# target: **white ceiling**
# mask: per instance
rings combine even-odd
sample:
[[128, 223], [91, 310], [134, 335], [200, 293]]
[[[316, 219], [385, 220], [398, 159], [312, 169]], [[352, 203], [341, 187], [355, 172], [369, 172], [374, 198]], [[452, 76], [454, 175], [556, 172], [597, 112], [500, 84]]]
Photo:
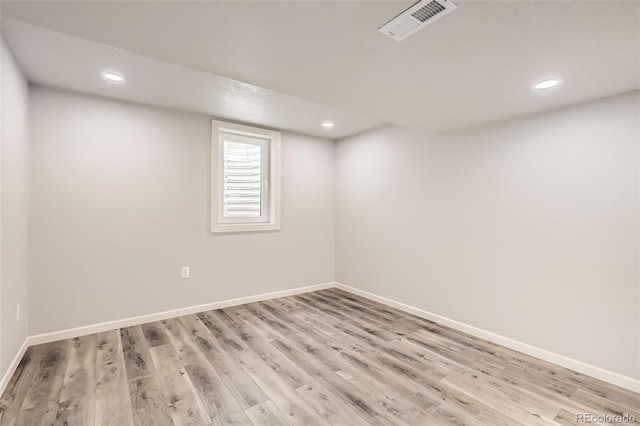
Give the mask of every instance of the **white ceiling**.
[[[410, 5], [412, 1], [193, 2], [99, 1], [40, 2], [36, 1], [2, 2], [3, 15], [131, 52], [252, 84], [303, 99], [370, 116], [383, 121], [435, 131], [467, 126], [531, 113], [635, 90], [640, 87], [640, 1], [465, 1], [460, 0], [458, 9], [400, 44], [378, 33], [377, 27]], [[530, 91], [531, 83], [546, 77], [561, 77], [565, 81], [561, 87], [542, 93]], [[159, 88], [157, 96], [174, 97], [179, 90]], [[55, 66], [56, 58], [50, 55], [48, 66]], [[72, 55], [57, 50], [56, 55]]]
[[[220, 118], [335, 139], [360, 132], [381, 124], [373, 119], [286, 95], [252, 85], [128, 52], [3, 17], [2, 32], [31, 82], [104, 96], [203, 113]], [[112, 70], [127, 77], [125, 83], [113, 83], [102, 79], [101, 73]], [[335, 122], [335, 128], [327, 131], [320, 126], [324, 120]]]

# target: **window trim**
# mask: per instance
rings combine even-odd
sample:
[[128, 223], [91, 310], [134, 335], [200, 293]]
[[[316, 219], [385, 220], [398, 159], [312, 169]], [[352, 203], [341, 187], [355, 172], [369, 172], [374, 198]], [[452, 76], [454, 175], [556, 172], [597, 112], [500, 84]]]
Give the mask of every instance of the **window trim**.
[[[251, 126], [212, 119], [211, 124], [211, 149], [210, 182], [211, 202], [210, 209], [211, 233], [234, 233], [245, 232], [278, 231], [280, 227], [280, 194], [281, 190], [280, 167], [280, 148], [281, 136], [280, 132], [255, 127]], [[268, 187], [266, 191], [266, 206], [268, 213], [266, 222], [221, 222], [218, 217], [222, 207], [221, 186], [220, 176], [222, 167], [221, 158], [223, 140], [221, 133], [265, 139], [269, 141]]]

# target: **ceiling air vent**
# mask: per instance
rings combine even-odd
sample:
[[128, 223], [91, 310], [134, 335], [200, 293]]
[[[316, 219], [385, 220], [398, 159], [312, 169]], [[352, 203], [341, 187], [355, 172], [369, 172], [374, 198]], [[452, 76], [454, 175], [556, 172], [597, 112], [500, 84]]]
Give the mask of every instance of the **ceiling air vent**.
[[450, 0], [421, 0], [416, 3], [380, 27], [378, 31], [388, 36], [397, 41], [403, 40], [423, 28], [444, 16], [458, 7]]

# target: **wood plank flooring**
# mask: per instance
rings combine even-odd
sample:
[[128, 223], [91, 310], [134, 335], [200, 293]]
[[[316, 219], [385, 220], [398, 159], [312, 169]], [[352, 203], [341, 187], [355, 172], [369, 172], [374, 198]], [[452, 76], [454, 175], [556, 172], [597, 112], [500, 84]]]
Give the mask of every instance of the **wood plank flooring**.
[[640, 425], [640, 395], [336, 289], [330, 289], [301, 295], [217, 310], [36, 346], [29, 348], [0, 401], [0, 424], [4, 426], [43, 425], [321, 425], [581, 425], [577, 414], [586, 413], [598, 416], [631, 415]]

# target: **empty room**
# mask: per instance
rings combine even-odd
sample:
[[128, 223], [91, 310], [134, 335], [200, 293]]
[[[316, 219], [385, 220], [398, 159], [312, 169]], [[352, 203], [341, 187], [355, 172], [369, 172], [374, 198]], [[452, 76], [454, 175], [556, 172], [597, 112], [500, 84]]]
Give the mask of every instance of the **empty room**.
[[531, 426], [640, 424], [640, 0], [462, 0], [326, 1], [0, 0], [0, 426], [274, 425]]

